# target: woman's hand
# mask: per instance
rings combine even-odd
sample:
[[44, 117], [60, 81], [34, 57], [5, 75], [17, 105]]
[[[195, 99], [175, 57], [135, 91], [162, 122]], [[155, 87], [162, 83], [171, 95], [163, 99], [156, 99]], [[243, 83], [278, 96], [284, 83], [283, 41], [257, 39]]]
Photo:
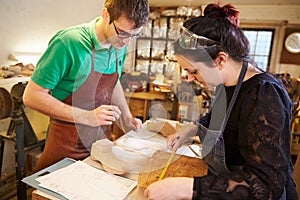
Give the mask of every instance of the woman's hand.
[[251, 187], [245, 182], [247, 181], [237, 182], [233, 180], [229, 179], [228, 182], [228, 186], [226, 190], [226, 192], [233, 192], [236, 186], [244, 186], [248, 188]]
[[178, 131], [178, 132], [172, 135], [168, 136], [167, 141], [167, 146], [170, 150], [175, 152], [178, 148], [182, 146], [182, 144], [183, 144], [189, 141], [191, 137], [195, 136], [197, 133], [197, 126], [193, 124], [185, 124], [181, 126], [181, 127]]
[[149, 200], [164, 200], [185, 199], [192, 199], [193, 193], [193, 178], [181, 177], [178, 177], [174, 178], [166, 178], [160, 181], [155, 182], [148, 186], [144, 192], [144, 196]]

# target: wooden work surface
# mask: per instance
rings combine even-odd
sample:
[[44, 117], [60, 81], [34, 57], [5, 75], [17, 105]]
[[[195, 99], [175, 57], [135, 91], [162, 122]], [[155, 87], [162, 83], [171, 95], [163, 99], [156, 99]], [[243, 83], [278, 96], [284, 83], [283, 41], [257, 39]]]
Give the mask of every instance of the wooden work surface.
[[[140, 173], [139, 175], [135, 174], [131, 175], [130, 178], [138, 180], [138, 186], [128, 195], [127, 200], [146, 200], [143, 194], [145, 187], [153, 182], [157, 181], [170, 155], [170, 153], [159, 151], [153, 155], [153, 162], [148, 166], [157, 169], [147, 173]], [[201, 176], [206, 175], [208, 170], [207, 166], [202, 159], [187, 157], [189, 156], [178, 155], [174, 155], [173, 161], [170, 165], [164, 177], [186, 177]], [[32, 193], [32, 200], [58, 200], [57, 198], [42, 191], [38, 190], [34, 190]], [[100, 165], [102, 164], [89, 158], [84, 161], [91, 165], [98, 168], [102, 166]], [[160, 168], [155, 168], [160, 165]]]
[[[146, 199], [143, 194], [145, 187], [154, 182], [158, 180], [159, 177], [171, 154], [165, 151], [156, 151], [153, 155], [149, 162], [151, 162], [145, 166], [146, 169], [139, 173], [133, 173], [125, 174], [126, 177], [138, 182], [138, 186], [133, 190], [129, 194], [126, 198], [128, 200], [144, 200]], [[164, 178], [169, 177], [186, 177], [203, 176], [207, 174], [208, 168], [204, 161], [197, 157], [189, 157], [195, 155], [187, 146], [183, 146], [177, 150], [177, 154], [174, 155], [173, 159], [166, 172]], [[56, 198], [39, 190], [35, 190], [32, 194], [32, 200], [55, 200]], [[165, 144], [166, 138], [159, 134], [157, 134], [151, 138], [147, 138], [147, 140], [161, 144]], [[102, 169], [104, 168], [100, 162], [101, 161], [95, 161], [89, 157], [83, 161], [96, 168]], [[129, 134], [125, 134], [122, 138], [133, 137]]]

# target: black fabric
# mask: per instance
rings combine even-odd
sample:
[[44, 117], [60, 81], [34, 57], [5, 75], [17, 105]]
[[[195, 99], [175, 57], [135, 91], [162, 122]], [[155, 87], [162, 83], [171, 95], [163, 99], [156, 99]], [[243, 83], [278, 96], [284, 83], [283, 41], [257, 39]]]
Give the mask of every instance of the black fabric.
[[[226, 163], [228, 168], [232, 170], [232, 177], [219, 177], [209, 174], [203, 177], [195, 178], [194, 187], [196, 192], [200, 191], [196, 199], [280, 199], [285, 188], [286, 189], [287, 199], [297, 199], [297, 195], [292, 177], [292, 169], [290, 163], [290, 142], [291, 104], [290, 99], [287, 93], [280, 83], [271, 76], [266, 73], [262, 73], [252, 77], [243, 83], [224, 132], [223, 134], [225, 142]], [[244, 180], [250, 187], [238, 186], [231, 192], [226, 192], [229, 178], [235, 180]], [[230, 102], [235, 86], [226, 88], [227, 102]], [[210, 120], [209, 115], [198, 121], [207, 126]]]
[[195, 200], [199, 198], [200, 196], [200, 191], [201, 193], [200, 188], [200, 186], [199, 188], [200, 184], [200, 179], [199, 177], [195, 177], [194, 179], [193, 188], [193, 198], [191, 199]]

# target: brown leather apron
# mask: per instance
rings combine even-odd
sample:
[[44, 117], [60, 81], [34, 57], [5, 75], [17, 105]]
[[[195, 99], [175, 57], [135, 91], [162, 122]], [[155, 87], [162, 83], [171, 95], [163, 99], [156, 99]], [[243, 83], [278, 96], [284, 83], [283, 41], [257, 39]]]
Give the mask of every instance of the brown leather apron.
[[[38, 171], [55, 163], [66, 157], [68, 157], [77, 160], [81, 160], [89, 156], [92, 144], [97, 140], [105, 138], [109, 130], [109, 126], [103, 126], [95, 127], [87, 126], [82, 124], [66, 122], [51, 118], [45, 148], [36, 166], [35, 171]], [[116, 72], [112, 74], [104, 74], [94, 71], [95, 59], [95, 53], [94, 42], [92, 45], [92, 69], [87, 79], [79, 89], [63, 100], [64, 103], [87, 110], [92, 110], [102, 105], [110, 105], [113, 90], [118, 80], [118, 60], [117, 49], [116, 52]], [[75, 120], [76, 122], [76, 113], [74, 113]]]

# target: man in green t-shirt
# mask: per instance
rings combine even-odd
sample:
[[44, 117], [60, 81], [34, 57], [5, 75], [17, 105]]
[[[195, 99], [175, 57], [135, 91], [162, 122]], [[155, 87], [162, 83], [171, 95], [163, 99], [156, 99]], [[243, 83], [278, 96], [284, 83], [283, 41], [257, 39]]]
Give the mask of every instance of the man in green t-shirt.
[[72, 158], [77, 160], [86, 158], [89, 154], [92, 143], [99, 139], [106, 137], [108, 130], [108, 126], [118, 119], [122, 122], [122, 129], [128, 130], [132, 129], [139, 130], [142, 125], [141, 120], [132, 117], [119, 80], [123, 67], [129, 41], [140, 33], [143, 26], [147, 23], [149, 14], [148, 0], [106, 0], [102, 12], [102, 16], [88, 23], [70, 27], [60, 31], [51, 39], [47, 49], [40, 59], [23, 95], [23, 100], [25, 105], [50, 116], [50, 121], [45, 149], [36, 166], [36, 172], [66, 157]]

